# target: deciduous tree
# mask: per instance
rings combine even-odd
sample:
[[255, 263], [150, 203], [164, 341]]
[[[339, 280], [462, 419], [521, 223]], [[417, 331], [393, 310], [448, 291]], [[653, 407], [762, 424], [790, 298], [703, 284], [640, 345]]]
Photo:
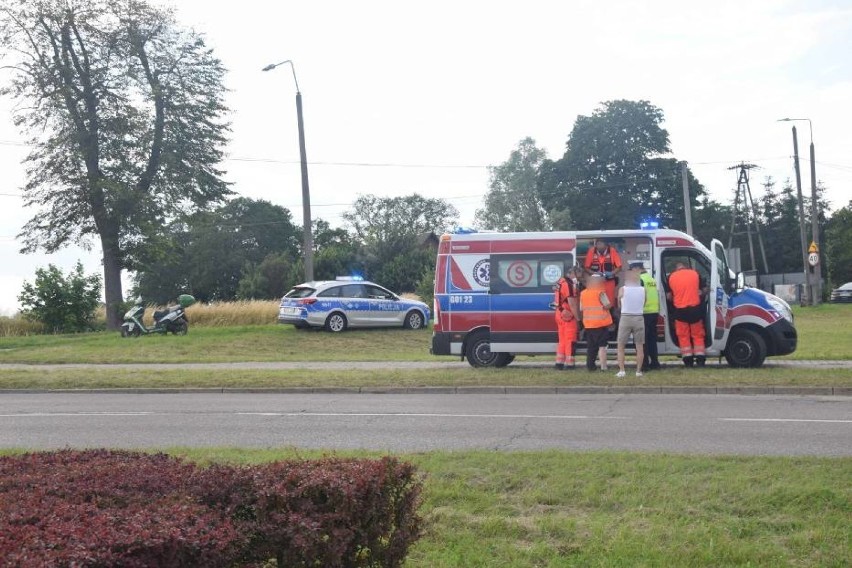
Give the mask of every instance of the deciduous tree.
[[527, 137], [520, 141], [516, 149], [511, 152], [509, 159], [498, 166], [489, 168], [490, 174], [489, 190], [485, 197], [483, 207], [476, 212], [476, 223], [480, 228], [502, 231], [543, 231], [551, 228], [537, 189], [539, 170], [547, 156], [545, 151], [537, 147], [534, 139]]
[[14, 119], [34, 148], [27, 157], [27, 182], [24, 188], [25, 205], [39, 209], [22, 231], [25, 252], [42, 249], [50, 253], [70, 243], [89, 243], [92, 236], [98, 240], [102, 251], [108, 324], [117, 328], [122, 297], [121, 270], [133, 267], [137, 252], [174, 217], [218, 201], [229, 192], [218, 168], [228, 128], [224, 122], [223, 67], [198, 33], [180, 26], [170, 10], [149, 5], [143, 0], [1, 0], [0, 5], [0, 39], [5, 63], [15, 71], [0, 91], [17, 101]]

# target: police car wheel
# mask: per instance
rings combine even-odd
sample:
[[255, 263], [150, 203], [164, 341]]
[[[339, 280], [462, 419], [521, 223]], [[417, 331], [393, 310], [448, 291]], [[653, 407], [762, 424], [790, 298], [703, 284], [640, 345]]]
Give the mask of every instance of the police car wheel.
[[331, 332], [338, 333], [346, 330], [347, 325], [347, 321], [345, 316], [342, 313], [336, 312], [329, 315], [326, 320], [325, 325], [326, 330]]
[[469, 339], [466, 349], [466, 356], [470, 365], [474, 367], [491, 367], [496, 365], [499, 354], [492, 353], [490, 347], [490, 338], [485, 334], [478, 334]]
[[737, 329], [732, 331], [725, 352], [725, 357], [728, 363], [732, 367], [739, 368], [760, 367], [764, 362], [767, 352], [766, 344], [763, 338], [757, 333], [748, 329]]
[[421, 313], [417, 310], [413, 310], [406, 315], [404, 323], [404, 327], [407, 329], [417, 330], [422, 328], [424, 323], [424, 319]]

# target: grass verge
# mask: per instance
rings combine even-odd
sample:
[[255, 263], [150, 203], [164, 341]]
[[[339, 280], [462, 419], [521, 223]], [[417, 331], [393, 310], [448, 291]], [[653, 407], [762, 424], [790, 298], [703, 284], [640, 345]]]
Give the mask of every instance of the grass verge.
[[[433, 452], [400, 456], [414, 462], [427, 477], [422, 511], [427, 522], [426, 535], [412, 550], [406, 567], [650, 566], [852, 566], [849, 519], [852, 514], [852, 458], [707, 457], [615, 452], [578, 453], [559, 451], [521, 453], [467, 452]], [[297, 456], [314, 458], [322, 453], [292, 450], [206, 449], [172, 449], [172, 453], [203, 462], [254, 463]]]
[[[116, 333], [105, 332], [71, 335], [38, 335], [19, 337], [0, 337], [0, 363], [152, 363], [316, 361], [433, 361], [442, 360], [430, 355], [431, 334], [430, 330], [410, 331], [393, 329], [379, 330], [352, 330], [338, 335], [317, 331], [301, 331], [289, 326], [273, 324], [224, 327], [192, 326], [189, 335], [182, 337], [155, 335], [132, 339], [123, 339]], [[852, 359], [852, 305], [824, 305], [814, 308], [796, 308], [796, 324], [799, 335], [799, 349], [786, 359]]]
[[723, 366], [701, 369], [667, 368], [647, 374], [641, 379], [629, 374], [625, 379], [615, 379], [614, 372], [558, 371], [549, 368], [511, 367], [504, 369], [474, 369], [461, 363], [457, 366], [443, 369], [327, 370], [196, 370], [54, 369], [30, 369], [0, 370], [0, 388], [11, 389], [160, 388], [205, 388], [347, 387], [510, 386], [570, 386], [574, 385], [629, 386], [639, 385], [656, 386], [827, 386], [852, 387], [852, 369], [799, 369], [785, 368], [733, 369]]

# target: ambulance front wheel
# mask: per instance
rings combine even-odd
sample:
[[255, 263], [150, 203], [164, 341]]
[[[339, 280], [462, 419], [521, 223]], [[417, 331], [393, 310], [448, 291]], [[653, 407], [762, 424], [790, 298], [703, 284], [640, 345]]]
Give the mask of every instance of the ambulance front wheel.
[[731, 367], [740, 368], [751, 368], [760, 367], [763, 363], [767, 354], [766, 342], [758, 333], [749, 329], [741, 328], [732, 330], [729, 340], [724, 353], [727, 361]]

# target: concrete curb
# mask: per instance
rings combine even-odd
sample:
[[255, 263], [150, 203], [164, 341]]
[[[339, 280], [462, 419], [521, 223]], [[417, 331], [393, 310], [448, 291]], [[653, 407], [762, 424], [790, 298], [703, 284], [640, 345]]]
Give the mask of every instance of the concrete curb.
[[444, 394], [469, 395], [473, 394], [496, 395], [537, 395], [596, 394], [694, 395], [758, 395], [839, 396], [852, 397], [852, 387], [811, 386], [805, 387], [781, 386], [641, 386], [609, 386], [579, 385], [574, 386], [443, 386], [421, 387], [381, 386], [346, 387], [277, 387], [231, 388], [227, 387], [209, 388], [105, 388], [83, 389], [0, 389], [0, 395], [9, 394], [277, 394]]

